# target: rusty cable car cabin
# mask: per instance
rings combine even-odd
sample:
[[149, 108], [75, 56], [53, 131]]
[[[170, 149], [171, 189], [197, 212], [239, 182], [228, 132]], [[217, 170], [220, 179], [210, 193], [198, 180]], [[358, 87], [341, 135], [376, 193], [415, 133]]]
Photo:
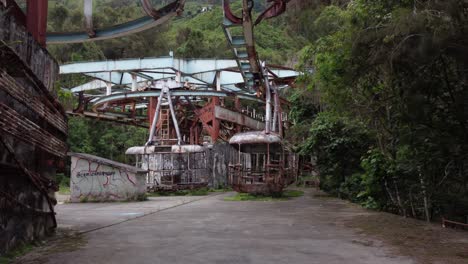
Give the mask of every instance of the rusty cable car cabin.
[[147, 179], [146, 183], [148, 191], [171, 190], [190, 189], [207, 186], [208, 182], [208, 172], [206, 154], [206, 149], [198, 145], [173, 145], [171, 146], [145, 146], [129, 148], [126, 152], [127, 155], [136, 155], [136, 167], [147, 170]]
[[266, 195], [280, 195], [285, 187], [295, 178], [296, 170], [296, 160], [295, 155], [290, 153], [284, 145], [282, 137], [275, 133], [267, 133], [264, 131], [254, 131], [235, 134], [228, 143], [237, 150], [237, 155], [233, 158], [229, 168], [229, 181], [235, 191], [246, 193]]

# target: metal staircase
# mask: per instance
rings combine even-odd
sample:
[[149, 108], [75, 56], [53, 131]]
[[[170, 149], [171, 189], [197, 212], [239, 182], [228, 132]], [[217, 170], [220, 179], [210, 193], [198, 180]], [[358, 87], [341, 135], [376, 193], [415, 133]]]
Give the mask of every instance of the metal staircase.
[[[257, 90], [261, 85], [261, 72], [257, 70], [260, 64], [257, 58], [253, 41], [253, 26], [251, 21], [250, 12], [248, 15], [248, 19], [235, 17], [230, 11], [229, 6], [229, 0], [223, 0], [224, 12], [224, 17], [222, 27], [229, 45], [232, 50], [245, 83], [245, 89], [252, 92]], [[233, 31], [240, 32], [243, 34], [234, 34]], [[234, 28], [239, 30], [233, 30]]]
[[161, 140], [169, 140], [170, 138], [170, 109], [161, 109], [160, 117], [159, 130], [159, 136]]

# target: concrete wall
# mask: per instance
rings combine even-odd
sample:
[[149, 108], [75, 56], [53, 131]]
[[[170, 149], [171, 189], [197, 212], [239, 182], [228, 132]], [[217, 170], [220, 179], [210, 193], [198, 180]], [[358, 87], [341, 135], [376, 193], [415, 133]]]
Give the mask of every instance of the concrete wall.
[[12, 15], [13, 9], [5, 9], [4, 5], [0, 3], [0, 65], [0, 133], [0, 256], [4, 253], [23, 243], [38, 239], [47, 234], [52, 232], [54, 228], [54, 216], [47, 200], [54, 204], [54, 185], [52, 181], [55, 176], [56, 168], [63, 164], [67, 149], [66, 141], [67, 133], [67, 125], [65, 113], [52, 93], [55, 79], [58, 75], [58, 66], [54, 59], [36, 42], [17, 18]]
[[[12, 165], [8, 165], [4, 162], [9, 160], [9, 155], [0, 143], [0, 241], [0, 255], [13, 249], [18, 245], [32, 241], [52, 232], [54, 228], [53, 217], [50, 212], [46, 198], [30, 181], [17, 166]], [[28, 149], [17, 146], [16, 150], [20, 149], [24, 150]], [[53, 196], [53, 193], [48, 194]]]
[[70, 186], [71, 190], [71, 202], [100, 201], [114, 201], [137, 200], [146, 194], [146, 172], [141, 170], [133, 169], [129, 169], [130, 166], [123, 164], [112, 166], [96, 160], [73, 156], [72, 157]]

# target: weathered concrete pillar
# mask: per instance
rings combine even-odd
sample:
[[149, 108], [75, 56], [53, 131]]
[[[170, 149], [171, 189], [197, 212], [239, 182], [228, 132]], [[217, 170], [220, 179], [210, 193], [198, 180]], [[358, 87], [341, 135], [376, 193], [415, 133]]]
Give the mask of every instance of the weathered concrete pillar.
[[133, 92], [137, 91], [138, 88], [137, 77], [135, 74], [130, 75], [132, 76], [132, 84], [131, 91]]
[[217, 91], [221, 91], [221, 79], [220, 81], [221, 76], [221, 72], [219, 71], [217, 71], [216, 74], [216, 89]]
[[106, 95], [111, 95], [112, 93], [112, 83], [108, 82], [106, 82]]
[[176, 77], [175, 81], [180, 83], [182, 78], [181, 76], [181, 72], [180, 71], [176, 71]]

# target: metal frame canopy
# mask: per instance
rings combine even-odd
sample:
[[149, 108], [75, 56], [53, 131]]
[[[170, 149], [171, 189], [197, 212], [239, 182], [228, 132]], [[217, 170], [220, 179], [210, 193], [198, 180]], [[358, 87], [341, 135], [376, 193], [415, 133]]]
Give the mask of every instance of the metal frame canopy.
[[[73, 93], [93, 91], [94, 97], [99, 97], [103, 95], [120, 94], [140, 91], [144, 90], [156, 82], [171, 79], [179, 83], [184, 83], [187, 89], [192, 91], [201, 90], [205, 91], [210, 90], [232, 93], [248, 96], [255, 95], [244, 90], [245, 83], [242, 75], [237, 66], [236, 60], [218, 59], [186, 59], [170, 57], [162, 57], [158, 58], [150, 58], [128, 59], [109, 61], [83, 62], [62, 65], [60, 68], [60, 74], [84, 74], [94, 80], [70, 89]], [[273, 82], [287, 84], [293, 81], [300, 73], [292, 69], [280, 66], [269, 65], [268, 78]]]
[[[83, 115], [87, 117], [122, 123], [145, 126], [147, 120], [150, 126], [161, 130], [162, 122], [154, 118], [161, 110], [157, 108], [159, 103], [170, 107], [174, 101], [175, 111], [171, 110], [173, 124], [179, 123], [176, 119], [186, 120], [181, 123], [181, 133], [177, 133], [179, 143], [182, 134], [190, 139], [190, 144], [199, 144], [201, 135], [206, 132], [214, 141], [220, 138], [226, 142], [234, 131], [240, 132], [245, 129], [263, 129], [263, 110], [268, 108], [268, 100], [260, 94], [250, 92], [238, 67], [236, 60], [220, 59], [188, 59], [172, 57], [128, 59], [111, 61], [81, 62], [62, 65], [60, 69], [60, 74], [80, 74], [90, 77], [91, 81], [69, 89], [74, 93], [79, 95], [79, 103], [77, 108], [67, 113], [74, 115]], [[280, 66], [268, 65], [263, 74], [267, 83], [275, 83], [275, 89], [286, 87], [293, 82], [301, 74], [293, 69]], [[170, 94], [164, 97], [164, 89], [170, 90]], [[254, 102], [252, 104], [242, 104], [241, 100]], [[277, 120], [283, 120], [279, 114]], [[274, 109], [280, 109], [278, 99], [278, 106]], [[166, 118], [161, 118], [167, 124]]]

